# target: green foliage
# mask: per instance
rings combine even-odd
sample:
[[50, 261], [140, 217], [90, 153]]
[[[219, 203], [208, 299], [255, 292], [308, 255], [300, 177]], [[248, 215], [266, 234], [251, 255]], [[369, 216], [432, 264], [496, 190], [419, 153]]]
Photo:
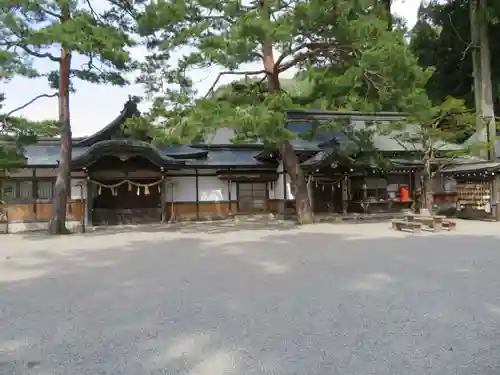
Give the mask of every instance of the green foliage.
[[[124, 8], [117, 5], [121, 2], [108, 2], [109, 8], [104, 12], [97, 13], [92, 5], [93, 1], [47, 0], [0, 0], [0, 65], [6, 72], [2, 74], [19, 74], [31, 77], [47, 77], [52, 88], [57, 88], [59, 77], [59, 67], [54, 64], [53, 69], [39, 70], [40, 65], [34, 63], [40, 59], [55, 63], [60, 61], [60, 56], [57, 50], [59, 45], [76, 56], [85, 57], [84, 63], [79, 66], [74, 66], [70, 71], [70, 78], [83, 80], [95, 83], [107, 83], [123, 85], [127, 82], [122, 74], [131, 68], [129, 52], [125, 49], [134, 45], [129, 35], [131, 25]], [[68, 9], [68, 18], [64, 14], [64, 9]]]
[[[418, 57], [420, 64], [425, 67], [433, 65], [435, 70], [427, 85], [427, 93], [436, 105], [444, 101], [447, 96], [451, 96], [465, 100], [465, 104], [470, 108], [474, 108], [473, 81], [472, 50], [470, 33], [469, 0], [462, 1], [450, 0], [444, 4], [440, 2], [432, 2], [428, 7], [421, 10], [420, 19], [412, 31], [411, 48]], [[500, 24], [494, 21], [500, 14], [497, 2], [490, 2], [491, 13], [484, 15], [486, 20], [493, 22], [489, 28], [490, 50], [493, 63], [500, 58], [500, 45], [494, 41], [500, 39]], [[492, 63], [491, 69], [496, 111], [500, 110], [500, 65]]]
[[206, 125], [202, 121], [191, 108], [186, 108], [182, 109], [177, 107], [170, 108], [166, 107], [161, 99], [157, 98], [153, 103], [149, 111], [143, 114], [139, 117], [134, 117], [127, 120], [123, 127], [127, 134], [135, 139], [148, 141], [157, 146], [165, 146], [189, 143], [195, 143], [199, 141], [203, 138], [203, 133], [199, 131]]
[[56, 123], [52, 121], [32, 122], [25, 119], [11, 116], [7, 114], [2, 114], [3, 103], [5, 96], [0, 93], [0, 171], [2, 171], [17, 167], [24, 164], [24, 147], [35, 142], [39, 136], [52, 136], [58, 133], [58, 127]]
[[471, 132], [475, 127], [476, 123], [475, 113], [466, 108], [464, 100], [449, 97], [439, 105], [430, 105], [416, 109], [409, 113], [407, 118], [403, 121], [398, 121], [385, 124], [378, 124], [378, 132], [395, 140], [406, 150], [415, 152], [425, 160], [434, 160], [438, 158], [446, 158], [447, 160], [468, 155], [477, 148], [486, 146], [482, 144], [467, 145], [457, 144], [457, 139], [461, 139], [463, 135]]
[[[371, 110], [400, 110], [405, 106], [403, 100], [416, 90], [421, 90], [429, 74], [418, 67], [405, 42], [402, 31], [388, 30], [387, 13], [390, 2], [386, 2], [381, 6], [372, 0], [320, 0], [283, 1], [265, 0], [252, 2], [204, 0], [160, 1], [149, 4], [140, 18], [140, 31], [149, 41], [148, 46], [151, 53], [142, 67], [142, 74], [139, 81], [145, 85], [148, 92], [166, 109], [158, 117], [158, 105], [147, 117], [160, 132], [170, 134], [170, 129], [179, 127], [178, 113], [186, 114], [200, 121], [188, 121], [195, 133], [211, 132], [215, 127], [230, 126], [236, 130], [238, 141], [258, 139], [268, 144], [279, 144], [296, 136], [285, 128], [285, 109], [308, 108]], [[238, 84], [214, 91], [215, 84], [201, 99], [194, 90], [189, 74], [193, 69], [219, 66], [226, 70], [223, 74], [246, 78]], [[268, 85], [292, 67], [299, 70], [296, 82], [302, 83], [300, 88], [288, 89], [282, 83], [279, 90]], [[275, 56], [272, 56], [273, 69], [266, 74], [263, 63], [263, 56], [269, 57], [263, 46], [273, 47]], [[189, 45], [176, 66], [172, 66], [171, 58], [185, 45]], [[242, 70], [249, 63], [261, 64], [262, 69]]]

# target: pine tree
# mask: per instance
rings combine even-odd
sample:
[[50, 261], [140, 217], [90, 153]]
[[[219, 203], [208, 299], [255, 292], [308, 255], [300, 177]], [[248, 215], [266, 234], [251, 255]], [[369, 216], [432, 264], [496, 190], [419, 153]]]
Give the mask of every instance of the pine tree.
[[[286, 128], [286, 109], [304, 107], [313, 102], [327, 109], [336, 109], [334, 100], [323, 101], [321, 90], [299, 101], [283, 89], [280, 76], [291, 69], [313, 73], [302, 75], [312, 81], [316, 88], [327, 88], [331, 97], [335, 95], [327, 80], [336, 73], [338, 82], [350, 89], [359, 89], [358, 85], [376, 83], [380, 74], [392, 74], [378, 65], [376, 71], [365, 69], [376, 64], [377, 51], [391, 52], [390, 45], [403, 43], [401, 34], [388, 30], [386, 7], [373, 6], [373, 0], [307, 0], [299, 1], [277, 0], [241, 1], [186, 0], [182, 1], [157, 1], [147, 6], [139, 21], [141, 34], [147, 38], [151, 53], [143, 67], [142, 81], [156, 101], [150, 120], [161, 118], [159, 123], [170, 130], [189, 127], [207, 130], [214, 127], [227, 126], [234, 127], [239, 138], [248, 140], [256, 138], [279, 149], [285, 169], [291, 180], [296, 202], [297, 217], [300, 224], [313, 221], [304, 175], [290, 141], [297, 136]], [[258, 99], [250, 105], [232, 100], [219, 100], [213, 93], [223, 75], [257, 80]], [[189, 77], [191, 69], [213, 67], [224, 68], [207, 91], [198, 96]], [[189, 46], [175, 66], [171, 66], [171, 58], [183, 46]], [[181, 122], [176, 113], [190, 113], [191, 123]], [[258, 68], [245, 70], [249, 63], [254, 63]], [[388, 90], [375, 84], [370, 90]], [[352, 64], [356, 69], [349, 69]]]
[[[31, 76], [47, 77], [51, 88], [56, 92], [45, 96], [58, 96], [61, 154], [54, 194], [52, 218], [48, 228], [51, 234], [59, 234], [68, 232], [65, 227], [67, 199], [70, 187], [71, 141], [70, 110], [70, 94], [77, 79], [99, 84], [109, 83], [123, 86], [127, 82], [122, 74], [129, 69], [130, 56], [126, 48], [134, 45], [129, 35], [133, 10], [128, 2], [113, 1], [107, 2], [107, 9], [103, 11], [96, 11], [98, 1], [60, 0], [0, 0], [0, 59], [3, 55], [11, 62], [21, 63], [25, 73], [29, 71]], [[41, 61], [53, 64], [53, 70], [43, 71], [35, 69], [40, 64], [32, 64]], [[76, 67], [72, 63], [73, 59], [85, 59], [83, 64]]]
[[449, 97], [443, 102], [438, 105], [434, 105], [422, 95], [414, 97], [407, 97], [406, 100], [411, 101], [408, 105], [408, 117], [403, 121], [392, 122], [385, 124], [377, 124], [377, 132], [395, 140], [408, 152], [416, 155], [423, 164], [423, 170], [420, 183], [422, 190], [420, 206], [432, 213], [433, 197], [432, 182], [436, 174], [444, 167], [457, 163], [459, 159], [481, 150], [488, 146], [483, 142], [465, 145], [456, 143], [457, 139], [461, 138], [475, 127], [475, 114], [465, 106], [464, 100]]
[[25, 164], [24, 153], [24, 147], [30, 144], [35, 143], [38, 137], [49, 136], [53, 136], [57, 134], [57, 123], [54, 121], [43, 121], [37, 122], [29, 121], [23, 118], [15, 117], [14, 114], [20, 109], [16, 108], [9, 111], [4, 111], [4, 107], [3, 103], [5, 99], [5, 95], [0, 92], [0, 172], [4, 172], [17, 167], [21, 166]]

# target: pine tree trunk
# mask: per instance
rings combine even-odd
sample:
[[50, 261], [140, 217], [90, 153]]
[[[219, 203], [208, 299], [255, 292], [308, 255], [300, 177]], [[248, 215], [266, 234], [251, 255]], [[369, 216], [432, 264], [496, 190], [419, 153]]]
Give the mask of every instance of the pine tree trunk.
[[477, 139], [477, 141], [488, 141], [488, 160], [496, 160], [496, 149], [495, 144], [496, 134], [496, 130], [491, 72], [491, 55], [488, 31], [488, 24], [484, 17], [488, 10], [487, 5], [485, 0], [471, 0], [469, 12], [471, 29], [471, 42], [473, 46], [472, 50], [475, 102], [478, 134], [482, 134], [486, 125], [486, 139]]
[[426, 158], [424, 161], [424, 170], [422, 176], [421, 184], [422, 188], [421, 201], [420, 207], [426, 209], [431, 215], [433, 212], [433, 198], [432, 183], [431, 166], [430, 159]]
[[[292, 145], [289, 141], [285, 141], [280, 147], [280, 151], [282, 158], [284, 170], [290, 177], [295, 197], [295, 201], [297, 221], [300, 224], [307, 224], [313, 222], [313, 217], [306, 179]], [[263, 60], [264, 68], [267, 73], [267, 78], [269, 89], [271, 93], [279, 94], [281, 90], [279, 77], [279, 73], [275, 64], [272, 48], [272, 44], [263, 43]]]
[[306, 179], [294, 150], [290, 142], [285, 142], [281, 148], [281, 153], [283, 161], [283, 165], [284, 169], [290, 177], [294, 190], [296, 208], [297, 222], [300, 224], [308, 224], [313, 223], [313, 217]]
[[[63, 46], [61, 49], [61, 57], [59, 71], [60, 75], [59, 80], [59, 121], [61, 133], [60, 136], [60, 157], [57, 177], [54, 190], [54, 195], [52, 207], [52, 216], [49, 225], [49, 234], [66, 234], [69, 232], [66, 227], [66, 208], [70, 188], [71, 158], [72, 150], [72, 138], [70, 122], [69, 99], [69, 78], [71, 62], [71, 54]], [[65, 20], [69, 19], [69, 9], [65, 6], [62, 11], [62, 16]]]
[[[493, 93], [491, 73], [491, 55], [488, 31], [488, 24], [485, 20], [479, 23], [480, 53], [481, 61], [482, 99], [481, 115], [486, 122], [489, 148], [489, 160], [496, 161], [496, 149], [495, 145], [496, 135], [496, 129], [494, 109]], [[479, 10], [482, 14], [486, 14], [488, 12], [486, 0], [479, 0], [480, 5]]]
[[483, 127], [480, 110], [482, 99], [482, 90], [481, 67], [480, 61], [481, 61], [479, 42], [479, 28], [476, 19], [476, 9], [477, 5], [476, 0], [470, 0], [469, 5], [469, 11], [471, 35], [473, 72], [473, 85], [476, 115], [476, 130], [478, 133], [482, 131], [482, 125]]

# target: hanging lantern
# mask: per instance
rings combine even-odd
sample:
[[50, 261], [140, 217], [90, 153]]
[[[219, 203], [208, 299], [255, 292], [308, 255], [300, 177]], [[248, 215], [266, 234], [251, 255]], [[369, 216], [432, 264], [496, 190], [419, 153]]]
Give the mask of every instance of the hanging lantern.
[[101, 195], [102, 193], [102, 189], [101, 185], [99, 185], [98, 190], [98, 195]]
[[131, 192], [132, 190], [132, 185], [129, 180], [128, 185], [128, 191]]
[[157, 188], [159, 193], [161, 192], [161, 188], [160, 184], [157, 184]]
[[137, 187], [137, 192], [136, 193], [138, 197], [140, 194], [140, 186]]
[[144, 190], [144, 194], [147, 196], [150, 194], [149, 187], [146, 185], [145, 184]]

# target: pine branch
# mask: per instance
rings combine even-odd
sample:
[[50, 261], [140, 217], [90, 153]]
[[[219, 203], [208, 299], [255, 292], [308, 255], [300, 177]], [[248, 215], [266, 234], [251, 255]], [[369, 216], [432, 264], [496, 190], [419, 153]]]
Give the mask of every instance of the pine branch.
[[[309, 42], [300, 45], [280, 55], [275, 64], [276, 70], [280, 73], [284, 72], [300, 63], [305, 61], [310, 58], [323, 55], [331, 55], [328, 57], [334, 57], [335, 51], [345, 51], [334, 42]], [[290, 56], [293, 56], [292, 60], [285, 63], [283, 63], [285, 59]], [[299, 51], [307, 50], [303, 52]]]
[[16, 47], [20, 48], [25, 52], [30, 55], [34, 57], [41, 58], [46, 58], [54, 62], [60, 62], [60, 58], [57, 57], [48, 52], [44, 53], [37, 52], [32, 50], [27, 46], [22, 44], [22, 42], [5, 42], [0, 44], [1, 45], [8, 47], [6, 48], [12, 47], [16, 48]]
[[269, 73], [264, 70], [260, 70], [256, 71], [240, 71], [236, 72], [230, 71], [220, 72], [217, 77], [216, 79], [207, 92], [204, 98], [206, 98], [211, 94], [212, 94], [215, 88], [222, 76], [227, 75], [245, 75], [247, 76], [252, 75], [267, 74]]
[[32, 104], [36, 101], [42, 98], [52, 98], [58, 96], [57, 92], [50, 94], [42, 94], [35, 97], [26, 103], [8, 112], [4, 117], [5, 120], [9, 117], [13, 115], [15, 113], [27, 107]]
[[42, 5], [37, 5], [40, 10], [44, 13], [48, 15], [58, 19], [58, 20], [62, 20], [62, 19], [61, 15], [46, 9], [41, 6]]

